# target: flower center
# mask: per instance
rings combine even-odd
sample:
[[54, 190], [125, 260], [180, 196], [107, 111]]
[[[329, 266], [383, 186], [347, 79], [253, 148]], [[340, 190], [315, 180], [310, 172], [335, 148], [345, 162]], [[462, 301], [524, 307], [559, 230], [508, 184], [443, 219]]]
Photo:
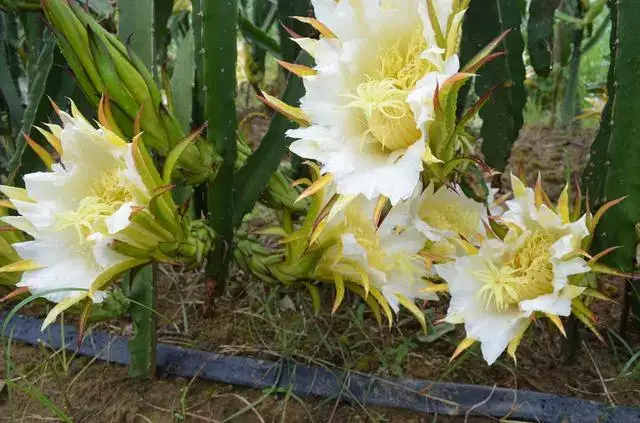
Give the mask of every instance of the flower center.
[[90, 190], [92, 194], [100, 198], [105, 204], [109, 204], [115, 211], [124, 203], [129, 202], [132, 198], [132, 194], [126, 185], [122, 183], [122, 179], [120, 173], [120, 168], [115, 167], [104, 173], [100, 179], [91, 186]]
[[553, 283], [554, 273], [549, 250], [553, 242], [549, 235], [541, 232], [537, 232], [528, 238], [525, 244], [503, 266], [497, 267], [493, 262], [488, 262], [485, 270], [473, 273], [484, 284], [478, 292], [478, 296], [485, 301], [486, 308], [494, 308], [500, 311], [505, 311], [510, 308], [525, 300], [530, 300], [553, 292]]
[[405, 37], [381, 48], [376, 58], [376, 69], [369, 74], [365, 75], [365, 80], [357, 86], [354, 94], [349, 96], [354, 100], [346, 106], [361, 109], [363, 113], [363, 121], [367, 128], [364, 134], [369, 134], [387, 150], [406, 149], [420, 138], [421, 132], [416, 126], [415, 118], [406, 100], [418, 81], [431, 70], [433, 66], [419, 56], [428, 47], [420, 30], [410, 36]]
[[77, 230], [80, 239], [84, 239], [93, 233], [98, 232], [106, 233], [107, 229], [105, 224], [105, 220], [119, 209], [122, 204], [132, 199], [132, 194], [122, 182], [118, 168], [113, 168], [103, 174], [101, 178], [90, 187], [91, 194], [81, 200], [76, 210], [62, 213], [57, 216], [57, 228], [62, 229], [72, 226]]

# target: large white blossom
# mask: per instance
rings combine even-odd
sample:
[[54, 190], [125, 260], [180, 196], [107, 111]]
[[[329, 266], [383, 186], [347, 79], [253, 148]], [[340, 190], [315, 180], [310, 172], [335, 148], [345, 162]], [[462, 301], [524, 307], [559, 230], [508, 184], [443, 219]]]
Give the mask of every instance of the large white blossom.
[[[316, 58], [315, 74], [304, 76], [306, 93], [301, 102], [301, 109], [310, 122], [309, 126], [289, 131], [288, 135], [296, 140], [291, 145], [291, 151], [303, 157], [320, 161], [323, 173], [332, 173], [339, 194], [352, 196], [362, 194], [370, 200], [382, 195], [389, 198], [394, 205], [410, 196], [419, 184], [423, 163], [438, 162], [429, 145], [427, 125], [434, 116], [433, 95], [446, 79], [458, 72], [459, 64], [454, 48], [444, 50], [436, 44], [436, 34], [424, 1], [414, 0], [314, 0], [313, 5], [318, 19], [331, 33], [318, 39], [297, 39], [300, 45]], [[441, 32], [446, 34], [451, 23], [449, 17], [453, 12], [453, 0], [434, 1]], [[449, 44], [457, 46], [457, 37], [448, 38]], [[458, 12], [456, 22], [462, 17]]]
[[589, 272], [590, 268], [584, 259], [575, 254], [584, 238], [589, 234], [584, 217], [574, 222], [570, 222], [564, 211], [556, 211], [544, 204], [537, 204], [534, 191], [526, 187], [518, 180], [512, 177], [515, 199], [507, 203], [508, 210], [502, 219], [510, 229], [504, 240], [486, 239], [476, 255], [466, 255], [448, 263], [436, 265], [436, 271], [448, 284], [451, 300], [446, 320], [452, 323], [464, 323], [467, 337], [480, 342], [483, 356], [491, 365], [513, 341], [516, 347], [519, 339], [530, 323], [530, 318], [537, 312], [552, 318], [570, 315], [572, 300], [583, 292], [584, 288], [572, 285], [568, 277]]
[[366, 290], [380, 292], [391, 308], [397, 312], [400, 304], [406, 305], [418, 299], [438, 299], [437, 295], [426, 290], [431, 284], [427, 279], [430, 273], [425, 260], [420, 254], [427, 238], [410, 223], [409, 211], [407, 207], [400, 206], [392, 209], [378, 229], [373, 220], [375, 203], [362, 196], [358, 196], [332, 220], [319, 241], [325, 250], [315, 272], [320, 279], [334, 280], [338, 278], [353, 282], [361, 286]]
[[[29, 265], [17, 286], [28, 288], [31, 293], [37, 295], [45, 293], [45, 297], [52, 301], [69, 305], [75, 300], [88, 297], [95, 302], [103, 301], [105, 294], [98, 289], [109, 280], [102, 280], [110, 271], [139, 261], [118, 253], [109, 247], [111, 240], [118, 234], [126, 233], [132, 212], [149, 205], [150, 195], [135, 165], [131, 145], [104, 128], [95, 129], [75, 108], [73, 116], [63, 112], [58, 113], [64, 126], [50, 125], [50, 136], [59, 141], [60, 162], [52, 165], [51, 171], [24, 175], [25, 188], [1, 187], [1, 191], [7, 196], [18, 211], [19, 216], [2, 217], [3, 221], [29, 234], [34, 239], [12, 245], [20, 257]], [[125, 236], [132, 244], [142, 246], [147, 242], [142, 237], [135, 239]]]

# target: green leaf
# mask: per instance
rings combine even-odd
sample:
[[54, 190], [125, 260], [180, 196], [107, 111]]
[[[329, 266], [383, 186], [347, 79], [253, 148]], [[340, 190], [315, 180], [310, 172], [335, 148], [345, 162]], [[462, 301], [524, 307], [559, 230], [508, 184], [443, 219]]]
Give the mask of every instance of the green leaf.
[[154, 0], [118, 0], [119, 20], [119, 36], [123, 43], [129, 42], [133, 50], [142, 61], [148, 69], [153, 69], [154, 57]]
[[130, 44], [125, 44], [114, 34], [108, 31], [103, 27], [77, 3], [71, 2], [69, 4], [73, 12], [83, 25], [91, 28], [106, 43], [115, 66], [125, 85], [138, 100], [142, 105], [151, 97], [150, 104], [145, 105], [149, 108], [156, 108], [162, 101], [161, 93], [154, 81], [151, 70], [135, 52]]
[[313, 284], [308, 282], [304, 282], [304, 283], [308, 290], [312, 300], [312, 306], [314, 313], [317, 317], [321, 310], [321, 301], [319, 288]]
[[592, 146], [590, 160], [583, 174], [585, 184], [590, 196], [592, 210], [608, 201], [627, 195], [630, 197], [609, 210], [600, 221], [594, 238], [593, 251], [601, 251], [603, 246], [621, 246], [602, 260], [607, 264], [625, 272], [634, 271], [633, 262], [637, 240], [634, 228], [636, 223], [640, 221], [640, 181], [637, 174], [637, 165], [640, 160], [640, 101], [640, 81], [637, 76], [640, 72], [640, 45], [637, 41], [640, 36], [640, 10], [634, 0], [621, 0], [617, 2], [611, 2], [612, 24], [610, 45], [611, 51], [611, 64], [608, 81], [609, 93], [609, 101], [604, 110], [599, 132]]
[[552, 66], [552, 58], [554, 31], [554, 14], [560, 0], [531, 0], [529, 7], [529, 18], [527, 24], [527, 46], [532, 67], [538, 75], [545, 77], [550, 74]]
[[445, 81], [438, 91], [438, 98], [439, 106], [436, 110], [434, 118], [429, 127], [429, 142], [431, 149], [435, 156], [444, 161], [448, 161], [453, 159], [455, 153], [456, 139], [456, 110], [460, 88], [473, 76], [470, 74], [459, 73]]
[[166, 157], [163, 169], [163, 174], [162, 176], [164, 184], [168, 185], [171, 181], [171, 177], [178, 162], [180, 158], [188, 147], [197, 139], [204, 128], [200, 128], [200, 129], [194, 132], [185, 138], [172, 149]]
[[502, 43], [502, 48], [509, 53], [505, 56], [501, 56], [486, 64], [475, 79], [475, 90], [480, 98], [494, 86], [505, 84], [503, 88], [497, 89], [481, 110], [479, 114], [483, 121], [481, 133], [483, 140], [483, 151], [486, 163], [499, 170], [505, 169], [512, 145], [517, 138], [523, 123], [523, 111], [526, 101], [524, 86], [525, 68], [522, 57], [524, 44], [520, 28], [522, 17], [522, 11], [516, 0], [492, 0], [490, 1], [472, 1], [466, 15], [463, 26], [463, 34], [461, 48], [461, 62], [464, 64], [498, 35], [507, 30], [511, 30]]
[[[105, 89], [93, 62], [93, 58], [89, 49], [87, 32], [86, 27], [87, 22], [82, 22], [74, 13], [74, 3], [68, 3], [62, 0], [49, 0], [43, 3], [43, 8], [48, 21], [54, 32], [58, 38], [65, 55], [69, 61], [70, 66], [74, 66], [74, 72], [79, 80], [85, 79], [85, 78], [78, 75], [86, 74], [86, 78], [91, 84], [96, 92], [100, 93]], [[86, 83], [82, 83], [83, 88], [89, 88]], [[85, 15], [84, 9], [77, 5]], [[93, 19], [90, 20], [99, 26]]]
[[132, 300], [129, 308], [133, 324], [134, 334], [129, 342], [130, 364], [129, 373], [132, 378], [152, 378], [155, 372], [156, 344], [156, 316], [154, 312], [156, 295], [155, 286], [157, 264], [151, 264], [131, 271], [125, 275], [123, 283], [129, 290], [129, 299]]
[[90, 49], [100, 76], [105, 86], [105, 94], [109, 95], [110, 99], [122, 109], [130, 119], [124, 127], [131, 126], [133, 121], [138, 114], [140, 108], [137, 102], [123, 84], [118, 74], [105, 42], [90, 28], [88, 28], [88, 37]]
[[444, 322], [444, 323], [433, 325], [428, 325], [427, 335], [418, 335], [417, 338], [420, 341], [426, 343], [432, 343], [442, 338], [447, 334], [452, 332], [456, 329], [455, 325], [448, 323]]
[[37, 14], [30, 13], [18, 15], [24, 31], [24, 42], [26, 45], [27, 60], [26, 61], [26, 72], [28, 77], [34, 74], [36, 70], [37, 60], [42, 47], [44, 23]]
[[185, 133], [189, 131], [191, 124], [191, 120], [193, 108], [193, 99], [195, 79], [195, 63], [194, 36], [193, 29], [190, 29], [184, 37], [177, 43], [178, 47], [173, 72], [170, 83], [173, 101], [173, 109]]
[[219, 236], [209, 262], [207, 272], [209, 276], [215, 279], [217, 294], [224, 291], [234, 234], [233, 209], [234, 168], [237, 156], [236, 134], [237, 124], [235, 99], [236, 95], [236, 71], [237, 54], [238, 0], [202, 0], [202, 45], [206, 50], [203, 55], [203, 78], [205, 89], [205, 113], [208, 123], [207, 140], [213, 145], [223, 161], [219, 169], [215, 180], [209, 183], [207, 206], [210, 225]]
[[[289, 119], [276, 112], [272, 118], [269, 128], [257, 150], [249, 157], [246, 163], [238, 172], [235, 183], [235, 212], [234, 219], [236, 226], [240, 223], [244, 215], [252, 210], [261, 193], [265, 188], [271, 176], [278, 168], [283, 157], [287, 151], [291, 140], [285, 137], [285, 132], [294, 125]], [[291, 74], [283, 99], [287, 104], [298, 105], [300, 97], [304, 94], [304, 86], [302, 80]], [[313, 66], [313, 60], [307, 53], [302, 53], [297, 62], [308, 66]]]
[[10, 71], [15, 83], [23, 73], [22, 64], [20, 58], [20, 49], [23, 48], [22, 29], [15, 15], [4, 14], [1, 10], [0, 14], [4, 16], [4, 28], [1, 36], [7, 44], [6, 46], [8, 55], [10, 56], [9, 60]]

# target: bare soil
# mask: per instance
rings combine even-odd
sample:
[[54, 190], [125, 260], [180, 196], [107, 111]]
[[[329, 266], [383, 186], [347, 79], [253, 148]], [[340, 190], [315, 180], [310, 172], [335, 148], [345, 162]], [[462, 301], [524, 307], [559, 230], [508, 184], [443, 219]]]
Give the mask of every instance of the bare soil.
[[[277, 421], [288, 422], [364, 422], [373, 421], [418, 423], [433, 421], [433, 417], [405, 411], [379, 408], [369, 408], [365, 409], [336, 400], [327, 401], [319, 398], [301, 398], [284, 393], [268, 394], [257, 390], [216, 383], [161, 376], [152, 381], [135, 381], [128, 377], [126, 367], [100, 362], [91, 363], [88, 358], [75, 358], [68, 373], [64, 372], [59, 363], [53, 359], [43, 361], [44, 353], [34, 348], [16, 345], [13, 349], [12, 360], [23, 369], [30, 369], [31, 373], [26, 379], [17, 382], [23, 388], [42, 393], [75, 422], [97, 423], [110, 422], [214, 422], [257, 423]], [[0, 421], [23, 422], [61, 421], [38, 400], [16, 389], [12, 390], [10, 400], [5, 388], [0, 399]], [[462, 423], [463, 418], [437, 417], [438, 422]], [[494, 420], [474, 417], [470, 422], [482, 423]], [[0, 378], [4, 377], [4, 370], [0, 370]]]

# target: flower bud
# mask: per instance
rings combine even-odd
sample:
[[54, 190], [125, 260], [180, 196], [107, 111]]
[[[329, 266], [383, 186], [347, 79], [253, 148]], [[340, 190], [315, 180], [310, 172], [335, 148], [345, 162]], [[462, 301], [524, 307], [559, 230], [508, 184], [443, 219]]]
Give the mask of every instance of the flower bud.
[[[53, 29], [61, 48], [89, 101], [97, 106], [103, 93], [108, 94], [112, 116], [109, 127], [113, 132], [132, 138], [134, 128], [139, 125], [145, 145], [166, 156], [185, 136], [176, 118], [165, 108], [160, 92], [151, 74], [137, 56], [113, 35], [96, 22], [81, 6], [67, 0], [44, 0], [42, 4], [46, 17], [53, 25]], [[217, 159], [214, 150], [207, 145], [205, 140], [198, 138], [194, 144], [189, 145], [179, 161], [179, 166], [187, 179], [196, 184], [210, 177]]]

